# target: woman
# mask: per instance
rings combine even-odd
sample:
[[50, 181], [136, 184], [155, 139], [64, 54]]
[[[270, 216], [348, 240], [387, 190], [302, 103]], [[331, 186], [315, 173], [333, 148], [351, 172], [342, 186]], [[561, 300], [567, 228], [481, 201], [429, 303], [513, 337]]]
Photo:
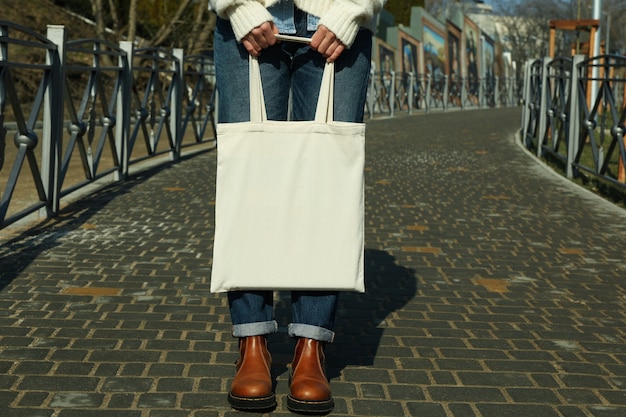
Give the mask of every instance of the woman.
[[[313, 120], [325, 62], [335, 62], [335, 84], [334, 121], [362, 122], [371, 60], [372, 27], [375, 23], [375, 16], [386, 0], [210, 0], [210, 6], [218, 15], [214, 43], [217, 88], [219, 93], [219, 117], [221, 123], [249, 121], [249, 95], [247, 79], [249, 54], [259, 58], [268, 120]], [[289, 335], [297, 339], [290, 377], [290, 391], [286, 404], [291, 411], [306, 413], [325, 413], [333, 410], [333, 399], [324, 368], [324, 345], [334, 340], [333, 326], [339, 293], [332, 291], [307, 292], [292, 291], [292, 323], [288, 326]], [[228, 295], [234, 337], [239, 338], [240, 355], [228, 399], [233, 408], [252, 411], [273, 408], [276, 403], [271, 374], [271, 357], [267, 347], [267, 336], [277, 331], [278, 326], [273, 317], [273, 291], [231, 291]], [[277, 42], [277, 33], [311, 38], [310, 46], [292, 42]]]

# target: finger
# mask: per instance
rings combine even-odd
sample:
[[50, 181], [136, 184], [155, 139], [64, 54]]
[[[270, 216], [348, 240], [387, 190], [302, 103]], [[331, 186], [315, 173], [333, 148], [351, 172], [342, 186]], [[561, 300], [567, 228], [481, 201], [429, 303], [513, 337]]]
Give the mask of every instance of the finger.
[[312, 49], [317, 50], [318, 50], [321, 43], [325, 36], [324, 33], [323, 35], [319, 29], [312, 35], [310, 45]]
[[257, 46], [262, 49], [268, 48], [269, 44], [261, 28], [259, 27], [258, 27], [253, 29], [250, 33], [248, 37], [248, 39], [251, 43], [255, 44], [255, 50]]
[[275, 26], [272, 22], [266, 22], [254, 29], [253, 29], [252, 33], [255, 38], [260, 46], [264, 49], [275, 44], [276, 42], [275, 33], [277, 32], [277, 28]]
[[273, 22], [266, 22], [254, 28], [242, 39], [242, 44], [249, 53], [254, 56], [259, 56], [263, 49], [273, 45], [277, 42], [275, 35], [278, 31]]
[[335, 34], [326, 27], [322, 25], [318, 27], [318, 28], [311, 38], [311, 47], [316, 50], [322, 49], [325, 50], [328, 48], [329, 43], [335, 40], [336, 38]]
[[327, 57], [327, 62], [333, 62], [342, 54], [345, 49], [345, 47], [343, 44], [339, 43], [334, 49], [332, 52], [330, 51], [327, 52], [328, 56]]
[[261, 51], [261, 49], [256, 42], [253, 42], [248, 39], [248, 37], [247, 37], [242, 40], [242, 44], [249, 54], [253, 56], [258, 57]]

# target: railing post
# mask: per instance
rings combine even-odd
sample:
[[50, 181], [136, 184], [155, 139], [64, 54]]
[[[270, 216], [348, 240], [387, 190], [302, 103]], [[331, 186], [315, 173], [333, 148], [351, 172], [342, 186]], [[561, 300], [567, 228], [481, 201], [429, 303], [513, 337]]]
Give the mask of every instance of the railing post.
[[131, 118], [132, 86], [132, 73], [134, 54], [134, 46], [132, 41], [119, 41], [119, 48], [127, 54], [124, 63], [124, 57], [120, 56], [118, 64], [122, 68], [121, 73], [120, 91], [117, 96], [117, 119], [115, 139], [116, 143], [117, 155], [120, 166], [118, 171], [116, 180], [126, 179], [129, 172], [129, 145]]
[[523, 71], [524, 77], [523, 89], [522, 98], [522, 141], [527, 148], [527, 139], [526, 137], [528, 129], [528, 125], [530, 118], [530, 111], [531, 81], [531, 71], [533, 60], [529, 59], [525, 62]]
[[480, 108], [485, 107], [486, 103], [485, 91], [486, 87], [485, 82], [485, 78], [483, 77], [478, 77], [479, 86], [478, 90], [479, 92], [478, 107]]
[[448, 106], [448, 102], [450, 98], [449, 95], [449, 77], [446, 73], [446, 75], [444, 75], [444, 88], [443, 95], [444, 99], [442, 100], [443, 102], [443, 111], [446, 111]]
[[427, 80], [426, 95], [425, 102], [426, 112], [429, 112], [430, 108], [430, 102], [432, 98], [431, 95], [431, 84], [432, 78], [431, 74], [426, 74]]
[[461, 109], [465, 109], [465, 103], [468, 98], [467, 86], [468, 78], [466, 77], [462, 77], [462, 75], [460, 79], [461, 81]]
[[580, 111], [579, 94], [578, 88], [579, 82], [579, 72], [578, 65], [585, 60], [585, 55], [575, 55], [573, 58], [572, 65], [570, 87], [571, 88], [570, 95], [569, 124], [569, 134], [567, 138], [567, 155], [566, 176], [569, 178], [573, 178], [575, 173], [574, 166], [575, 159], [578, 152], [579, 142], [580, 122], [578, 115]]
[[395, 108], [396, 96], [395, 98], [396, 90], [395, 92], [396, 75], [395, 71], [391, 71], [391, 82], [389, 96], [389, 103], [390, 117], [393, 117]]
[[132, 98], [133, 78], [134, 46], [132, 41], [121, 41], [119, 44], [121, 50], [126, 53], [126, 64], [123, 68], [122, 73], [121, 93], [117, 97], [117, 111], [118, 117], [122, 119], [116, 124], [116, 137], [119, 162], [121, 167], [119, 173], [121, 179], [127, 178], [129, 173], [129, 163], [130, 157], [129, 152], [130, 129], [132, 108], [131, 109]]
[[184, 76], [183, 72], [184, 66], [184, 50], [181, 48], [174, 48], [172, 52], [174, 59], [172, 63], [173, 67], [172, 69], [175, 75], [172, 81], [173, 83], [173, 90], [171, 108], [170, 129], [174, 137], [174, 141], [175, 145], [172, 154], [172, 159], [177, 160], [181, 157], [182, 138], [182, 106], [183, 94]]
[[550, 92], [548, 89], [548, 79], [550, 75], [548, 66], [550, 62], [551, 58], [545, 56], [542, 61], [541, 97], [539, 113], [539, 122], [537, 138], [537, 156], [540, 157], [543, 155], [543, 145], [544, 133], [546, 129], [547, 117], [547, 99]]
[[55, 215], [59, 212], [60, 204], [60, 170], [62, 147], [64, 108], [64, 98], [65, 78], [64, 74], [66, 35], [64, 26], [54, 25], [48, 25], [46, 37], [57, 46], [57, 50], [50, 50], [46, 55], [46, 64], [51, 66], [50, 75], [50, 82], [45, 92], [43, 113], [41, 177], [47, 200], [45, 216]]
[[494, 77], [495, 79], [494, 92], [494, 99], [495, 107], [498, 108], [502, 107], [500, 101], [500, 93], [499, 91], [500, 77]]
[[414, 95], [415, 75], [412, 71], [409, 74], [409, 85], [408, 100], [408, 104], [409, 114], [412, 114], [413, 112]]

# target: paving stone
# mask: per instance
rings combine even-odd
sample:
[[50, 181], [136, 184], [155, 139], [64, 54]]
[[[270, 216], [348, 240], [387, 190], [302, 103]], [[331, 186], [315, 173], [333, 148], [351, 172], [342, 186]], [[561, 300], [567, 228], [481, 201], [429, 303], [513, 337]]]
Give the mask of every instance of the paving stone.
[[117, 409], [130, 409], [135, 401], [135, 394], [112, 394], [108, 402], [108, 408]]
[[23, 361], [33, 360], [43, 360], [49, 355], [49, 350], [45, 349], [21, 349], [13, 347], [12, 348], [4, 349], [0, 353], [0, 357], [3, 359], [7, 359]]
[[116, 378], [109, 378], [104, 381], [103, 386], [103, 392], [144, 392], [148, 391], [151, 387], [154, 379], [148, 378], [126, 378], [118, 377]]
[[[422, 416], [443, 417], [448, 417], [449, 415], [441, 404], [437, 404], [426, 402], [409, 402], [407, 404], [407, 408], [411, 416], [416, 417]], [[469, 414], [465, 417], [471, 417], [475, 414]], [[398, 414], [399, 416], [404, 414]]]
[[22, 407], [41, 407], [45, 402], [49, 396], [49, 392], [43, 392], [31, 391], [25, 393], [19, 401], [17, 406]]
[[559, 412], [550, 406], [542, 405], [505, 404], [478, 404], [477, 407], [481, 414], [481, 416], [488, 417], [506, 417], [525, 416], [548, 417], [559, 417]]
[[[193, 415], [193, 417], [218, 417], [222, 415], [217, 411], [211, 411], [197, 410]], [[230, 414], [226, 413], [225, 416], [227, 416]]]
[[613, 390], [609, 391], [605, 390], [601, 390], [600, 393], [610, 404], [617, 405], [626, 405], [626, 392], [622, 390]]
[[67, 409], [63, 410], [60, 410], [57, 415], [60, 417], [83, 417], [88, 414], [91, 417], [121, 417], [122, 413], [124, 417], [141, 417], [141, 411], [135, 410], [126, 410], [100, 409], [95, 410], [93, 409]]
[[508, 388], [506, 391], [508, 395], [512, 398], [514, 402], [519, 403], [549, 404], [558, 404], [560, 401], [553, 391], [547, 389], [525, 388]]
[[51, 417], [55, 416], [54, 410], [48, 409], [30, 408], [26, 407], [24, 408], [14, 408], [8, 409], [11, 417]]
[[186, 409], [213, 408], [221, 408], [228, 409], [230, 408], [227, 401], [227, 392], [218, 394], [214, 393], [183, 393], [181, 406]]
[[365, 400], [352, 400], [352, 406], [356, 415], [363, 416], [398, 416], [405, 415], [401, 403], [389, 401]]
[[546, 388], [557, 388], [561, 386], [557, 380], [556, 375], [544, 374], [531, 374], [532, 379], [538, 386]]
[[117, 375], [117, 373], [120, 367], [118, 364], [106, 363], [101, 363], [103, 364], [98, 364], [97, 369], [94, 371], [94, 375], [99, 376], [107, 377], [111, 377]]
[[558, 411], [564, 416], [562, 417], [583, 417], [587, 416], [587, 413], [582, 409], [571, 406], [567, 406], [563, 407], [558, 407]]
[[97, 365], [94, 363], [84, 363], [68, 362], [59, 364], [54, 372], [55, 375], [89, 375], [95, 367]]
[[562, 382], [568, 387], [577, 388], [575, 387], [588, 388], [602, 388], [606, 389], [610, 388], [610, 384], [606, 380], [605, 378], [601, 376], [576, 374], [578, 375], [560, 375], [559, 377]]
[[558, 393], [570, 404], [599, 404], [603, 402], [596, 394], [596, 390], [576, 389], [573, 388], [569, 389], [558, 389]]
[[442, 386], [432, 386], [427, 388], [427, 390], [434, 401], [439, 402], [473, 402], [477, 401], [500, 402], [504, 402], [504, 397], [501, 391], [497, 388], [475, 387], [466, 387], [456, 386], [452, 387]]
[[167, 408], [171, 409], [175, 407], [176, 403], [176, 394], [172, 393], [148, 393], [140, 395], [138, 403], [138, 407], [143, 408]]
[[529, 379], [527, 375], [519, 373], [506, 373], [500, 372], [496, 373], [492, 372], [458, 372], [457, 375], [463, 385], [470, 386], [486, 386], [497, 387], [501, 386], [510, 387], [533, 387], [533, 382]]
[[[402, 385], [396, 384], [386, 386], [389, 392], [389, 397], [391, 400], [406, 401], [425, 401], [425, 397], [423, 392], [421, 388], [415, 385], [403, 384]], [[333, 384], [332, 388], [334, 394], [337, 393], [336, 384]]]
[[386, 399], [385, 391], [383, 386], [379, 384], [360, 384], [359, 386], [362, 398], [371, 399]]
[[626, 408], [622, 407], [618, 407], [596, 406], [591, 406], [588, 410], [592, 416], [597, 417], [619, 417], [625, 415], [626, 411]]
[[47, 374], [51, 370], [54, 365], [52, 362], [41, 362], [25, 361], [18, 364], [15, 368], [14, 373], [18, 375], [43, 375]]
[[50, 407], [57, 408], [95, 408], [101, 406], [103, 399], [103, 395], [101, 394], [78, 392], [76, 393], [70, 392], [56, 393], [50, 402]]
[[223, 379], [213, 378], [201, 378], [199, 384], [199, 388], [200, 392], [205, 392], [203, 393], [212, 392], [221, 392], [223, 383]]
[[149, 416], [152, 417], [188, 417], [187, 411], [181, 410], [163, 409], [165, 410], [151, 410]]
[[[123, 367], [119, 373], [120, 376], [125, 376], [129, 377], [142, 376], [146, 374], [146, 370], [148, 367], [148, 363], [139, 363], [139, 355], [135, 355], [129, 356], [123, 354], [119, 357], [125, 357], [130, 359], [121, 362], [126, 362], [131, 361], [128, 363], [124, 363]], [[112, 360], [111, 356], [106, 359]], [[94, 360], [101, 360], [101, 358], [97, 358], [99, 359]]]
[[435, 361], [438, 369], [445, 370], [455, 370], [474, 371], [478, 371], [483, 369], [483, 368], [480, 362], [476, 360], [466, 359], [438, 359]]
[[194, 383], [193, 379], [183, 378], [162, 378], [158, 381], [156, 390], [159, 392], [189, 392], [193, 390]]
[[36, 375], [38, 376], [25, 376], [19, 384], [17, 389], [28, 391], [30, 390], [41, 391], [94, 391], [99, 382], [97, 378], [85, 377], [78, 377], [74, 376], [70, 377], [60, 376]]
[[522, 372], [545, 373], [556, 373], [556, 369], [551, 362], [535, 361], [503, 361], [505, 360], [495, 361], [487, 360], [485, 362], [488, 368], [493, 371], [506, 372]]
[[448, 371], [433, 371], [429, 373], [437, 385], [455, 385], [456, 383], [455, 373]]
[[11, 405], [18, 395], [18, 393], [14, 391], [8, 391], [4, 389], [0, 391], [0, 406], [4, 409], [8, 409]]
[[407, 384], [428, 385], [430, 382], [429, 374], [424, 371], [415, 371], [407, 370], [409, 371], [401, 370], [397, 370], [392, 372], [395, 379], [398, 383]]

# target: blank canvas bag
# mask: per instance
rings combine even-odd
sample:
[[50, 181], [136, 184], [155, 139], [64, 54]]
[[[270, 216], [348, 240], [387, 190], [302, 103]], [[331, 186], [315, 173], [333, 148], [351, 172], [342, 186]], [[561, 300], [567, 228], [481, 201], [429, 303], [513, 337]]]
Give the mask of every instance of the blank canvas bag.
[[340, 290], [364, 292], [363, 250], [364, 246], [364, 164], [365, 127], [364, 123], [333, 122], [334, 64], [326, 64], [314, 121], [267, 121], [258, 61], [254, 57], [250, 61], [251, 122], [217, 124], [218, 141], [214, 248], [211, 281], [211, 292], [221, 292], [235, 290]]

